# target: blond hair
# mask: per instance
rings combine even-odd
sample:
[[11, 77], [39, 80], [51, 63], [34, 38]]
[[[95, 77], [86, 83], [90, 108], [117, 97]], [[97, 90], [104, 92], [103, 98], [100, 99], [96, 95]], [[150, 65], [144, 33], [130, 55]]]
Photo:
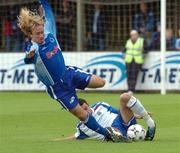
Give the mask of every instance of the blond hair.
[[42, 17], [35, 12], [33, 12], [26, 8], [22, 8], [18, 17], [18, 26], [24, 34], [30, 37], [32, 33], [32, 28], [37, 25], [44, 25], [44, 21], [43, 17]]

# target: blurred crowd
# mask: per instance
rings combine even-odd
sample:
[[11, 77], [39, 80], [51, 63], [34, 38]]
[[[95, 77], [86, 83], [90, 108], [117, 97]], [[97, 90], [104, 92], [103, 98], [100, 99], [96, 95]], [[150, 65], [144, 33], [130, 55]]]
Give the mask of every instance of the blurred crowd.
[[[142, 2], [141, 1], [140, 8], [140, 12], [135, 15], [133, 23], [134, 25], [133, 24], [134, 29], [138, 31], [141, 37], [145, 40], [147, 44], [148, 50], [160, 50], [160, 39], [161, 25], [160, 21], [156, 21], [154, 17], [154, 13], [150, 10], [148, 10], [146, 3]], [[174, 32], [173, 34], [173, 29], [169, 29], [171, 28], [167, 29], [166, 30], [166, 47], [168, 51], [180, 50], [179, 49], [180, 45], [179, 41], [180, 37], [180, 30], [179, 28], [179, 33], [178, 33], [176, 38]]]
[[[104, 51], [109, 50], [106, 42], [106, 38], [109, 33], [108, 28], [109, 27], [108, 22], [107, 13], [101, 4], [95, 3], [93, 7], [88, 14], [85, 19], [87, 24], [85, 30], [85, 35], [86, 40], [84, 42], [85, 50], [90, 51]], [[142, 1], [139, 6], [139, 10], [132, 16], [132, 29], [129, 29], [129, 31], [133, 30], [137, 31], [140, 37], [144, 38], [146, 45], [146, 49], [156, 51], [160, 50], [160, 36], [161, 24], [159, 20], [159, 17], [155, 19], [154, 14], [152, 10], [148, 8], [147, 4]], [[7, 6], [4, 11], [5, 15], [0, 17], [1, 21], [0, 26], [2, 34], [0, 38], [0, 47], [2, 51], [14, 52], [23, 51], [26, 44], [29, 40], [22, 34], [17, 26], [17, 16], [19, 12], [21, 6], [17, 6], [11, 7], [12, 6]], [[63, 51], [72, 51], [77, 49], [73, 46], [77, 46], [73, 40], [73, 33], [77, 34], [76, 33], [76, 24], [74, 24], [76, 19], [76, 14], [71, 8], [68, 0], [63, 0], [59, 10], [55, 14], [57, 25], [57, 35], [59, 42], [60, 40], [61, 47]], [[178, 32], [179, 33], [174, 33], [174, 29], [168, 28], [166, 31], [166, 46], [168, 51], [180, 50], [180, 26]], [[36, 3], [32, 4], [32, 8], [35, 9], [39, 5]], [[129, 38], [127, 36], [126, 40]]]

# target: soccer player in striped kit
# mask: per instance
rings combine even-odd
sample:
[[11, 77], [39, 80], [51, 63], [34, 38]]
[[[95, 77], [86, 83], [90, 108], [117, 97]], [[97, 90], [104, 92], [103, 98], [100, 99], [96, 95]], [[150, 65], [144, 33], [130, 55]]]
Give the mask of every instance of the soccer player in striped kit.
[[[151, 116], [153, 114], [147, 111], [142, 104], [139, 99], [127, 93], [124, 93], [120, 95], [119, 108], [119, 109], [115, 108], [107, 103], [102, 101], [97, 102], [91, 106], [89, 106], [88, 102], [84, 99], [79, 99], [79, 102], [82, 108], [86, 111], [92, 114], [98, 123], [103, 127], [112, 127], [118, 131], [124, 136], [122, 137], [127, 137], [127, 132], [128, 128], [132, 125], [137, 124], [137, 120], [135, 119], [144, 119], [145, 122], [148, 127], [148, 129], [146, 135], [145, 140], [152, 141], [155, 135], [156, 127], [155, 123]], [[66, 138], [56, 138], [55, 141], [64, 140], [71, 140], [78, 139], [76, 140], [90, 138], [101, 140], [106, 140], [106, 137], [88, 128], [84, 123], [80, 121], [76, 126], [77, 132], [73, 135]]]

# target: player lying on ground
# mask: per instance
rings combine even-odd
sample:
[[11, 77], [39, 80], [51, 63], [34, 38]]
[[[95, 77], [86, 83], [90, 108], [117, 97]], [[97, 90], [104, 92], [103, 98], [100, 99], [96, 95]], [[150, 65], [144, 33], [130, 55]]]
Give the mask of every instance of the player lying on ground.
[[[156, 128], [155, 123], [151, 117], [150, 114], [152, 113], [148, 113], [144, 107], [138, 99], [132, 96], [127, 93], [123, 93], [120, 97], [120, 108], [118, 109], [114, 108], [108, 104], [104, 102], [98, 102], [96, 103], [91, 107], [90, 108], [86, 100], [80, 99], [79, 102], [82, 108], [86, 111], [92, 114], [100, 125], [103, 127], [112, 127], [120, 131], [120, 132], [123, 136], [123, 137], [127, 138], [127, 129], [132, 125], [137, 124], [136, 118], [143, 118], [148, 127], [148, 129], [146, 135], [145, 140], [153, 140], [155, 133]], [[69, 139], [78, 139], [93, 138], [103, 140], [107, 139], [102, 135], [97, 133], [98, 132], [93, 131], [87, 127], [84, 123], [80, 121], [77, 125], [77, 132], [72, 136], [68, 137], [64, 139], [60, 138], [55, 139], [55, 141]]]
[[19, 15], [18, 20], [18, 25], [23, 32], [31, 39], [30, 43], [26, 46], [26, 51], [25, 64], [34, 64], [36, 74], [38, 78], [46, 87], [48, 92], [51, 97], [59, 102], [64, 108], [68, 110], [74, 115], [82, 121], [83, 121], [86, 126], [95, 131], [103, 135], [108, 139], [112, 139], [114, 141], [119, 141], [121, 138], [110, 129], [112, 128], [105, 128], [99, 125], [91, 114], [84, 110], [78, 103], [78, 99], [75, 90], [78, 89], [93, 88], [104, 87], [105, 81], [99, 77], [94, 75], [84, 72], [78, 68], [66, 66], [64, 60], [61, 50], [56, 37], [56, 29], [54, 17], [52, 10], [47, 0], [41, 0], [42, 7], [44, 11], [45, 16], [40, 16], [37, 12], [33, 12], [26, 8], [22, 8]]

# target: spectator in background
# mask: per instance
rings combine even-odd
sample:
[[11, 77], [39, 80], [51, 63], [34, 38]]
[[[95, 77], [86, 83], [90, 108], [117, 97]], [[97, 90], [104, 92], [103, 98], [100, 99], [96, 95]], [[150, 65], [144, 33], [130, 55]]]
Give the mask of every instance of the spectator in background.
[[155, 50], [159, 50], [160, 52], [160, 30], [161, 32], [160, 22], [157, 23], [156, 31], [154, 33], [153, 31], [152, 40], [152, 49]]
[[176, 40], [175, 47], [176, 50], [180, 51], [180, 28], [178, 31], [178, 36]]
[[63, 0], [62, 4], [62, 8], [61, 8], [59, 13], [58, 11], [57, 19], [56, 19], [58, 26], [56, 27], [59, 27], [58, 31], [58, 37], [57, 35], [59, 42], [60, 40], [61, 46], [62, 51], [71, 51], [73, 50], [72, 37], [72, 26], [73, 16], [72, 11], [70, 7], [69, 1], [67, 0]]
[[130, 33], [130, 39], [127, 40], [125, 48], [125, 60], [127, 72], [127, 77], [128, 91], [131, 95], [134, 91], [135, 93], [135, 88], [138, 74], [144, 61], [144, 53], [147, 53], [146, 43], [144, 39], [145, 38], [141, 38], [136, 30], [132, 30]]
[[154, 29], [154, 16], [152, 11], [148, 10], [146, 3], [142, 0], [140, 4], [140, 12], [136, 14], [134, 18], [133, 25], [134, 29], [138, 31], [141, 36], [145, 39], [146, 39], [147, 45], [148, 48], [151, 49], [152, 41], [152, 37], [151, 35]]
[[5, 19], [3, 27], [3, 33], [5, 37], [5, 41], [6, 51], [9, 51], [7, 52], [11, 51], [11, 45], [13, 32], [12, 29], [12, 23], [11, 16], [9, 12], [7, 12], [5, 16]]
[[13, 52], [17, 52], [22, 51], [22, 43], [20, 43], [24, 40], [23, 39], [22, 33], [17, 25], [17, 18], [18, 17], [14, 16], [14, 20], [12, 22], [12, 28], [13, 34], [12, 39], [13, 37], [13, 49], [12, 50]]
[[[0, 39], [0, 48], [2, 48], [3, 44], [3, 39], [2, 41], [3, 37], [2, 34], [3, 36], [3, 27], [2, 29], [3, 25], [3, 21], [4, 23], [3, 18], [0, 11], [0, 22], [1, 20], [0, 25], [0, 36], [1, 34]], [[1, 50], [0, 49], [0, 51], [1, 51]]]
[[106, 28], [106, 23], [105, 23], [106, 21], [104, 11], [103, 13], [102, 8], [101, 6], [97, 1], [94, 6], [94, 10], [91, 14], [93, 15], [90, 18], [90, 23], [88, 27], [87, 39], [87, 43], [90, 43], [86, 45], [90, 47], [89, 49], [103, 51], [101, 50], [105, 50], [105, 44]]
[[175, 50], [175, 42], [176, 40], [174, 36], [173, 37], [173, 33], [172, 29], [167, 29], [166, 32], [166, 46], [167, 50], [171, 51], [174, 50]]

